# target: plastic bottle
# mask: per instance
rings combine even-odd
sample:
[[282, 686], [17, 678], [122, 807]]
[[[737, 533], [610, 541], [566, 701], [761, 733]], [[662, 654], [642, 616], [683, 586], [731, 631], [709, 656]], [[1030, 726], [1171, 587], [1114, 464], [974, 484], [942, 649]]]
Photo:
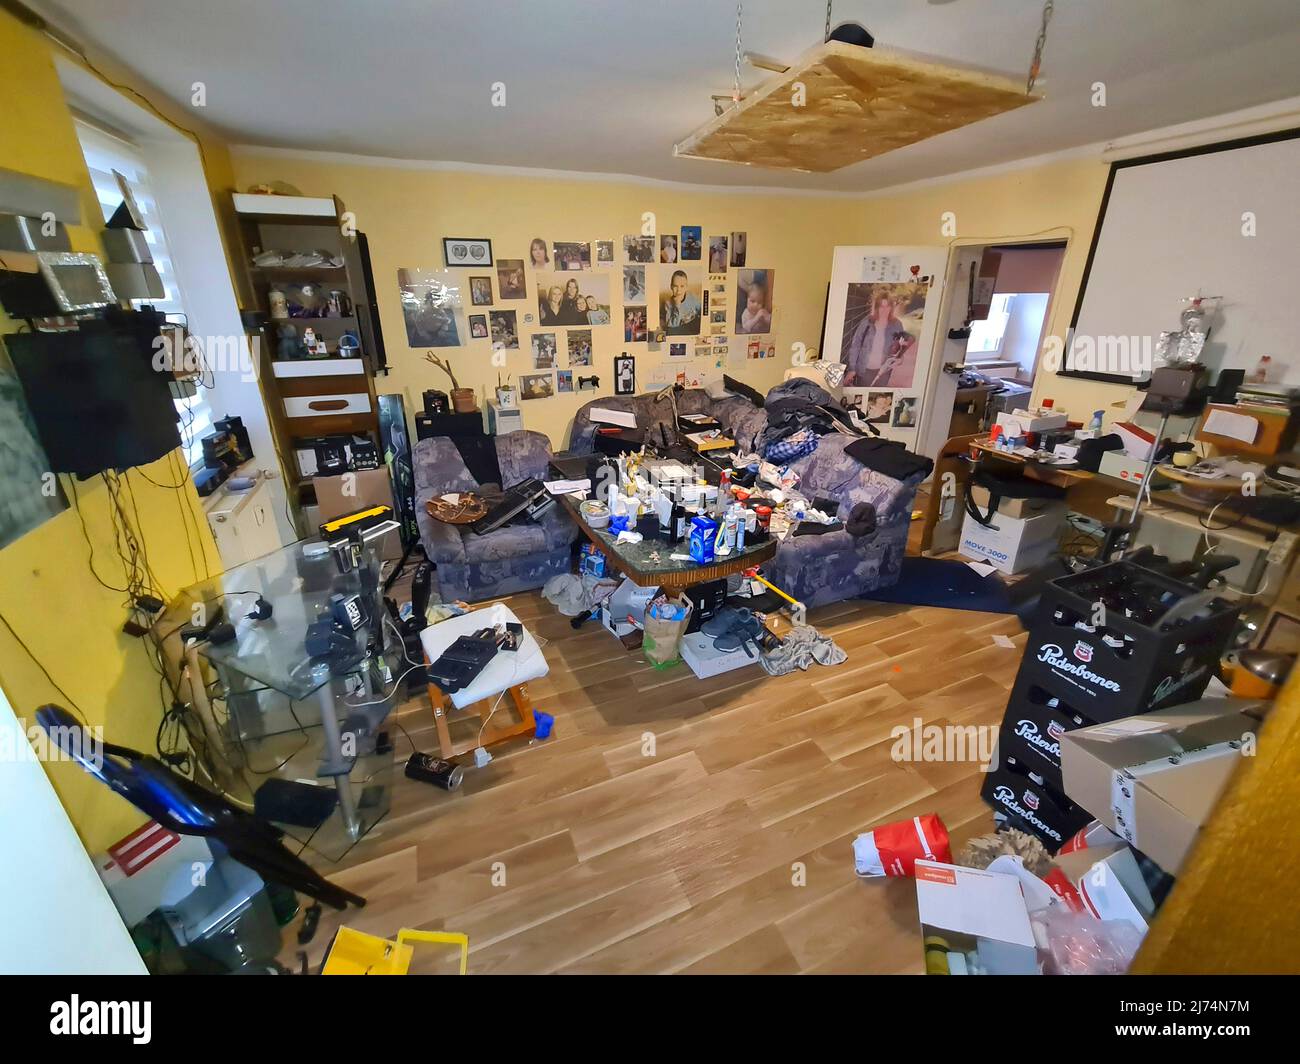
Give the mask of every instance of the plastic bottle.
[[1272, 360], [1270, 355], [1262, 355], [1248, 379], [1248, 383], [1257, 384], [1263, 384], [1268, 382], [1269, 377], [1272, 367]]

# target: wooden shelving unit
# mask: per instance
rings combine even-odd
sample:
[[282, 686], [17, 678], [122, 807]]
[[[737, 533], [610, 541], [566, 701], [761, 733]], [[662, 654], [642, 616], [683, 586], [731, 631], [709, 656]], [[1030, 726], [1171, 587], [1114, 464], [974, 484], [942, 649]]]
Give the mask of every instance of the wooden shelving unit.
[[[232, 196], [242, 240], [243, 263], [256, 305], [250, 308], [263, 314], [259, 348], [259, 377], [286, 483], [292, 486], [291, 500], [298, 508], [315, 500], [312, 479], [301, 475], [295, 452], [303, 439], [333, 435], [367, 435], [379, 446], [375, 375], [387, 371], [374, 291], [367, 281], [368, 265], [364, 260], [364, 242], [344, 228], [344, 205], [337, 199], [236, 193]], [[352, 312], [346, 316], [271, 318], [270, 291], [305, 284], [346, 293]], [[254, 255], [267, 250], [328, 252], [343, 259], [341, 267], [253, 265]], [[281, 331], [291, 328], [300, 336], [309, 326], [330, 350], [329, 358], [281, 358]], [[345, 359], [338, 356], [338, 342], [347, 333], [359, 340], [359, 356]]]

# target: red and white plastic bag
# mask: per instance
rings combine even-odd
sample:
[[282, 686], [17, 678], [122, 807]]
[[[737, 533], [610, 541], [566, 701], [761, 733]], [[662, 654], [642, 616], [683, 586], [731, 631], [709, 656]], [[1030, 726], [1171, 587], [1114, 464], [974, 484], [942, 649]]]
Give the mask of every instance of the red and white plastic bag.
[[927, 814], [885, 825], [857, 836], [853, 844], [856, 874], [862, 877], [895, 876], [913, 876], [915, 860], [922, 859], [951, 864], [952, 860], [947, 828], [936, 814]]

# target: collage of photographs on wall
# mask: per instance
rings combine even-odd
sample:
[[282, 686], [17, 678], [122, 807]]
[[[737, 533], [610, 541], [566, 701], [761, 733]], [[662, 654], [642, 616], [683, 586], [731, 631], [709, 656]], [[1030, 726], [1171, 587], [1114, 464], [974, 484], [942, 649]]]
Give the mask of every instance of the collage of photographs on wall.
[[[622, 263], [615, 261], [619, 244], [613, 240], [578, 241], [531, 239], [524, 258], [495, 258], [488, 238], [445, 238], [443, 268], [399, 268], [398, 283], [408, 342], [412, 348], [448, 348], [486, 341], [484, 350], [529, 357], [512, 390], [510, 374], [500, 374], [507, 393], [526, 401], [597, 388], [598, 376], [573, 373], [597, 365], [597, 354], [615, 356], [612, 385], [615, 394], [635, 394], [639, 353], [644, 386], [660, 386], [675, 381], [694, 388], [722, 378], [728, 363], [776, 357], [773, 341], [775, 269], [748, 266], [748, 233], [741, 231], [706, 236], [701, 226], [687, 225], [666, 234], [622, 236]], [[646, 343], [645, 352], [626, 352], [625, 346]]]

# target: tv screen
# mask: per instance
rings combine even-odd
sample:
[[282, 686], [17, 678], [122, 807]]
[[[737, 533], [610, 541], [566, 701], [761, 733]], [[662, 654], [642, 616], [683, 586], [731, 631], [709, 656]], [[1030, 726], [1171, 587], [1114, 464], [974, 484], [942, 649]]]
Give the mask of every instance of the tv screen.
[[10, 333], [4, 340], [39, 436], [54, 472], [75, 474], [84, 479], [108, 469], [121, 470], [153, 462], [181, 445], [176, 410], [169, 387], [170, 374], [153, 369], [153, 338], [158, 335], [155, 315], [122, 313], [111, 320], [89, 320], [75, 331]]

